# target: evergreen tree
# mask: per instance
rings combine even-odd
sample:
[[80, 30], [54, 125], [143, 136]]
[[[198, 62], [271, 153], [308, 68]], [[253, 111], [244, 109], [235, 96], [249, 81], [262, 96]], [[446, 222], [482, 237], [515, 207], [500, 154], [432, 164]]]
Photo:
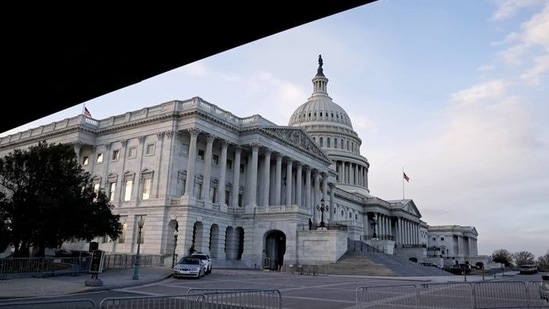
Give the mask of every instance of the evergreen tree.
[[78, 163], [73, 146], [69, 144], [48, 144], [44, 141], [26, 150], [17, 149], [0, 160], [0, 186], [6, 194], [0, 194], [0, 229], [0, 246], [11, 245], [15, 247], [15, 256], [28, 256], [31, 248], [40, 256], [44, 255], [45, 248], [57, 248], [64, 242], [73, 239], [91, 241], [94, 237], [108, 235], [115, 241], [122, 232], [122, 226], [119, 221], [119, 215], [114, 215], [111, 211], [113, 207], [103, 191], [95, 192], [89, 173], [85, 172]]

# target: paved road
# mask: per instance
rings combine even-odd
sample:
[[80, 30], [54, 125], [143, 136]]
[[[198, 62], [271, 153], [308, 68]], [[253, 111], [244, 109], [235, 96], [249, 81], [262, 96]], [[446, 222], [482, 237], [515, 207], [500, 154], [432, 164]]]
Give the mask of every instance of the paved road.
[[[165, 276], [156, 276], [157, 280], [152, 280], [152, 275], [144, 274], [144, 278], [150, 276], [151, 280], [137, 282], [130, 280], [132, 274], [122, 272], [118, 275], [120, 280], [127, 280], [128, 284], [113, 285], [116, 279], [113, 275], [103, 277], [110, 289], [81, 289], [77, 294], [51, 295], [47, 299], [68, 299], [73, 298], [91, 299], [98, 304], [106, 297], [133, 297], [141, 295], [157, 296], [176, 295], [186, 294], [191, 289], [238, 289], [249, 288], [265, 290], [279, 290], [282, 296], [282, 307], [286, 309], [310, 308], [319, 309], [335, 309], [354, 308], [357, 288], [362, 287], [398, 286], [408, 285], [412, 287], [423, 283], [431, 285], [442, 283], [464, 283], [464, 276], [418, 277], [411, 278], [347, 276], [343, 275], [294, 275], [282, 272], [267, 272], [256, 270], [241, 270], [217, 269], [211, 274], [199, 279], [176, 279]], [[521, 276], [511, 273], [502, 278], [485, 277], [485, 281], [525, 281], [538, 280], [542, 276]], [[467, 282], [474, 282], [483, 281], [482, 276], [467, 276]], [[44, 299], [43, 297], [26, 299], [26, 301]], [[85, 278], [80, 278], [81, 283]]]

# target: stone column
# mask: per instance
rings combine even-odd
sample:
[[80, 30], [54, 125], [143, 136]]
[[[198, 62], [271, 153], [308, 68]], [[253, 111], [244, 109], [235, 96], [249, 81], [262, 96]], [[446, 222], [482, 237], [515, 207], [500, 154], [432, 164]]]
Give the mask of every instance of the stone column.
[[287, 158], [286, 179], [286, 205], [291, 205], [292, 203], [292, 167], [293, 161], [291, 158]]
[[248, 205], [253, 206], [257, 205], [257, 188], [258, 166], [259, 145], [254, 143], [253, 145], [252, 143], [252, 154], [251, 165], [250, 172], [249, 170], [248, 174], [250, 177], [250, 186], [249, 191], [250, 195], [248, 201]]
[[296, 205], [297, 203], [298, 207], [302, 207], [303, 203], [302, 196], [302, 166], [301, 162], [297, 162], [296, 179]]
[[330, 191], [330, 196], [329, 211], [328, 221], [333, 221], [334, 205], [334, 191], [335, 185], [334, 183], [330, 183], [329, 185]]
[[311, 176], [311, 167], [309, 166], [305, 166], [306, 173], [305, 186], [305, 198], [306, 208], [310, 210], [312, 215], [314, 212], [314, 206], [312, 206], [311, 197]]
[[242, 150], [240, 146], [236, 146], [235, 149], [234, 159], [233, 172], [233, 182], [232, 193], [231, 206], [236, 207], [240, 206], [238, 205], [240, 186], [240, 174], [241, 150]]
[[225, 190], [226, 176], [227, 162], [227, 158], [228, 142], [224, 140], [223, 139], [221, 146], [221, 155], [220, 159], [221, 163], [220, 168], [219, 183], [217, 189], [218, 194], [217, 195], [219, 198], [219, 203], [222, 205], [226, 205], [225, 200]]
[[281, 193], [282, 175], [281, 177], [282, 169], [282, 155], [279, 153], [277, 153], [276, 156], [275, 178], [275, 190], [274, 205], [280, 205], [281, 203]]
[[188, 158], [187, 167], [187, 175], [185, 192], [184, 196], [192, 196], [192, 192], [194, 188], [195, 171], [197, 151], [197, 138], [200, 132], [197, 128], [194, 128], [189, 129], [190, 137], [190, 141]]
[[264, 159], [263, 171], [262, 184], [262, 205], [265, 206], [269, 205], [270, 180], [270, 168], [271, 150], [267, 149], [265, 152]]
[[211, 202], [210, 197], [211, 170], [212, 162], [212, 151], [213, 143], [215, 136], [211, 134], [207, 134], [207, 142], [204, 161], [204, 170], [203, 191], [202, 189], [201, 199], [206, 201]]

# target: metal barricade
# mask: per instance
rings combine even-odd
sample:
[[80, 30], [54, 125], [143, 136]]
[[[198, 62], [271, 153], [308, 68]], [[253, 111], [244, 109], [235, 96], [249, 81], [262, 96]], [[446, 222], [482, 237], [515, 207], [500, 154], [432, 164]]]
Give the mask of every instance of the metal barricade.
[[433, 284], [423, 284], [417, 285], [418, 291], [418, 306], [421, 307], [450, 308], [462, 308], [466, 309], [473, 308], [473, 287], [467, 283], [437, 283]]
[[28, 309], [32, 308], [49, 309], [95, 309], [96, 305], [94, 301], [90, 299], [72, 299], [68, 300], [45, 300], [37, 301], [21, 300], [17, 300], [5, 302], [0, 302], [0, 308], [19, 309]]
[[98, 308], [103, 309], [126, 309], [141, 308], [170, 309], [196, 309], [211, 308], [205, 306], [206, 302], [204, 295], [194, 294], [190, 294], [186, 295], [158, 296], [141, 296], [117, 298], [111, 297], [103, 299], [100, 303]]
[[528, 308], [529, 304], [528, 305], [527, 287], [524, 282], [516, 281], [511, 282], [505, 281], [492, 281], [490, 282], [477, 282], [473, 283], [474, 295], [474, 308]]
[[542, 281], [531, 281], [526, 283], [530, 308], [544, 308], [549, 309], [549, 301], [547, 301], [541, 298], [540, 293], [540, 289]]
[[494, 281], [496, 282], [446, 283], [407, 285], [394, 285], [363, 287], [356, 288], [356, 308], [424, 308], [481, 309], [504, 308], [524, 309], [549, 308], [549, 303], [540, 299], [539, 292], [540, 282], [504, 281]]
[[279, 290], [268, 290], [246, 289], [196, 289], [192, 288], [187, 291], [188, 294], [196, 294], [203, 295], [207, 304], [207, 308], [226, 308], [241, 307], [245, 308], [282, 309], [282, 296]]
[[389, 286], [359, 287], [355, 289], [355, 302], [356, 308], [392, 308], [410, 306], [407, 308], [412, 308], [417, 305], [417, 287], [414, 285], [393, 285]]

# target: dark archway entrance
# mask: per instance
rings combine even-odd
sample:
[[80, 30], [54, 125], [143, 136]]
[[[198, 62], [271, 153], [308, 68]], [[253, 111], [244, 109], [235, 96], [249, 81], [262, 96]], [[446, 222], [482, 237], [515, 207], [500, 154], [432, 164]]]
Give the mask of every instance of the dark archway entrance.
[[284, 262], [283, 260], [286, 249], [286, 238], [284, 233], [278, 230], [274, 230], [276, 231], [271, 231], [266, 234], [265, 245], [264, 253], [269, 262], [268, 265], [264, 265], [264, 269], [277, 270], [282, 266]]

